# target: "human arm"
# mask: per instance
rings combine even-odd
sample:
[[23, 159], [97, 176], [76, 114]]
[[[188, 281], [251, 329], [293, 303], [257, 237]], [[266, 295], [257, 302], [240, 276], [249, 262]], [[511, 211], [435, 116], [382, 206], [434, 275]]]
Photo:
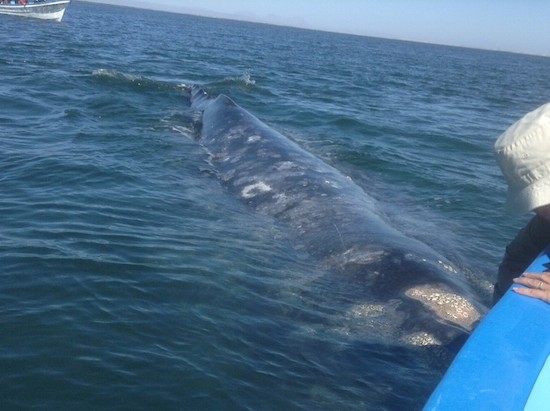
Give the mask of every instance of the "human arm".
[[506, 251], [503, 259], [499, 267], [498, 279], [495, 285], [494, 304], [499, 300], [513, 283], [514, 278], [519, 277], [532, 261], [550, 242], [550, 222], [540, 216], [534, 216], [525, 227], [521, 230], [510, 244], [506, 247]]

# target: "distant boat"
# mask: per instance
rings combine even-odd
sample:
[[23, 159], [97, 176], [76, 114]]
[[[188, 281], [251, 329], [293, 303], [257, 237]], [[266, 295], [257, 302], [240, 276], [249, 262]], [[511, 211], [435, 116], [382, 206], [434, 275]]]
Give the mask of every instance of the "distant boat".
[[64, 15], [66, 7], [70, 4], [71, 0], [0, 0], [0, 14], [5, 14], [42, 19], [61, 21]]

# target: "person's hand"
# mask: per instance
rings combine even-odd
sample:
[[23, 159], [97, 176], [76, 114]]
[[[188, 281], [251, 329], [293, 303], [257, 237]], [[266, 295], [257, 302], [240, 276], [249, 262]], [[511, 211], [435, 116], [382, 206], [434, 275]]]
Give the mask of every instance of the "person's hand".
[[526, 286], [528, 288], [519, 287], [513, 288], [513, 291], [519, 294], [528, 296], [533, 298], [537, 298], [550, 304], [550, 273], [537, 274], [533, 273], [526, 273], [521, 277], [513, 279], [514, 283]]

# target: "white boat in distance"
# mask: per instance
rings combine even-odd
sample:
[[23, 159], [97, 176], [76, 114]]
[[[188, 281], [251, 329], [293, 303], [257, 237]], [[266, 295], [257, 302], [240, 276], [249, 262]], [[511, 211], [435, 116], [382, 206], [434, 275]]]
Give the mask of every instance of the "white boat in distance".
[[42, 19], [61, 21], [64, 15], [66, 7], [70, 4], [71, 0], [0, 0], [0, 14], [5, 14]]

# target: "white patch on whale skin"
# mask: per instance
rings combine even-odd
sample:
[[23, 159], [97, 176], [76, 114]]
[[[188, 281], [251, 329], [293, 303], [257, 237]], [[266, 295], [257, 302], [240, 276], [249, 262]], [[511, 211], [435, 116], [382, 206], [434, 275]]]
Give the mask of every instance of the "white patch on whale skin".
[[[354, 340], [379, 341], [383, 344], [394, 344], [433, 349], [437, 347], [440, 348], [444, 345], [437, 335], [425, 330], [420, 330], [407, 333], [402, 330], [400, 326], [406, 321], [407, 315], [403, 313], [402, 305], [402, 301], [394, 299], [384, 303], [360, 303], [353, 306], [346, 312], [343, 317], [338, 316], [337, 320], [330, 322], [334, 325], [330, 331]], [[327, 332], [326, 325], [321, 329], [309, 328], [311, 333]]]
[[332, 180], [326, 179], [325, 178], [324, 183], [332, 188], [340, 190], [338, 189], [342, 188], [336, 183], [337, 182]]
[[437, 260], [438, 264], [444, 268], [442, 269], [444, 269], [449, 272], [455, 274], [459, 273], [458, 272], [455, 268], [448, 264], [440, 260]]
[[381, 304], [360, 304], [353, 307], [352, 308], [349, 313], [352, 317], [357, 318], [363, 318], [383, 315], [385, 311], [385, 307]]
[[242, 126], [234, 126], [227, 132], [226, 139], [229, 141], [241, 138], [245, 135], [246, 129], [246, 127]]
[[431, 286], [418, 286], [408, 290], [404, 293], [409, 297], [420, 302], [429, 309], [435, 312], [441, 318], [459, 325], [467, 329], [472, 329], [475, 322], [479, 320], [481, 315], [473, 305], [465, 298], [454, 293], [450, 292]]
[[280, 171], [286, 171], [296, 169], [302, 169], [294, 163], [290, 161], [282, 161], [277, 164], [277, 170]]
[[440, 346], [441, 342], [433, 335], [429, 333], [425, 332], [418, 332], [404, 337], [404, 342], [414, 346], [426, 347], [429, 346]]
[[287, 206], [288, 202], [292, 200], [290, 197], [289, 197], [284, 193], [280, 193], [274, 196], [274, 197], [276, 201], [275, 204], [275, 206], [279, 206], [283, 208], [284, 208]]
[[399, 330], [393, 325], [401, 324], [403, 320], [402, 315], [399, 311], [399, 301], [395, 300], [391, 300], [384, 304], [372, 303], [362, 303], [354, 305], [351, 309], [346, 312], [344, 318], [339, 321], [340, 326], [338, 331], [355, 338], [379, 338], [382, 340], [394, 340], [399, 339]]
[[243, 188], [241, 192], [241, 196], [246, 199], [252, 198], [258, 195], [264, 193], [269, 192], [273, 189], [270, 186], [263, 182], [257, 182], [259, 183], [252, 184], [247, 186]]
[[255, 143], [261, 141], [261, 136], [257, 135], [250, 135], [247, 140], [247, 144], [250, 144]]

